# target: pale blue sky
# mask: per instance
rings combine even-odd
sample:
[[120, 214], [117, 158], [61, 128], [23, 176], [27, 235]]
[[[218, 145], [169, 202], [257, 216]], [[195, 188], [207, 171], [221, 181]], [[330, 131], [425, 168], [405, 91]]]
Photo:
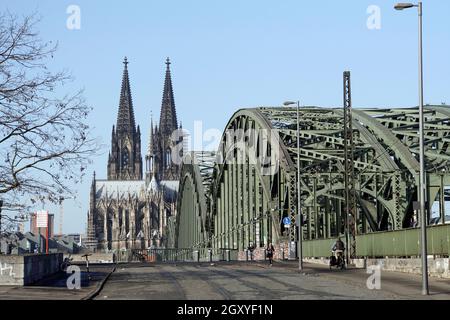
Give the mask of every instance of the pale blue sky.
[[[353, 102], [355, 106], [376, 107], [412, 106], [417, 104], [417, 10], [398, 12], [391, 9], [396, 1], [380, 0], [265, 1], [211, 1], [100, 1], [0, 0], [2, 10], [6, 8], [15, 13], [24, 14], [37, 10], [42, 16], [40, 27], [42, 38], [59, 42], [59, 49], [51, 64], [52, 69], [68, 68], [76, 78], [70, 89], [84, 88], [88, 103], [94, 107], [90, 121], [95, 133], [106, 146], [104, 154], [96, 158], [83, 185], [78, 186], [79, 194], [76, 206], [71, 200], [65, 203], [64, 232], [84, 232], [88, 207], [88, 195], [90, 180], [94, 169], [99, 178], [105, 177], [111, 129], [116, 120], [124, 55], [128, 56], [130, 63], [129, 68], [136, 118], [141, 127], [143, 145], [146, 146], [151, 110], [157, 120], [159, 116], [166, 56], [172, 59], [172, 72], [178, 116], [186, 128], [192, 131], [194, 120], [202, 120], [204, 129], [213, 128], [222, 129], [234, 111], [241, 107], [265, 105], [278, 105], [287, 99], [299, 99], [306, 105], [337, 106], [342, 105], [342, 72], [348, 69], [352, 71]], [[424, 0], [425, 96], [426, 103], [450, 102], [450, 2], [446, 0]], [[81, 30], [66, 29], [66, 9], [73, 3], [81, 8]], [[381, 10], [381, 30], [369, 30], [366, 25], [368, 5], [378, 5]]]

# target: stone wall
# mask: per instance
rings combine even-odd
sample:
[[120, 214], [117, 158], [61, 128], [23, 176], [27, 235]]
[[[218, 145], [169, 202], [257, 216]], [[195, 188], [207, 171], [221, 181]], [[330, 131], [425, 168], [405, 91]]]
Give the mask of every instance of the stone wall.
[[63, 253], [53, 253], [55, 254], [17, 255], [0, 255], [0, 285], [23, 286], [29, 285], [54, 274], [59, 272], [61, 264], [63, 260]]
[[[369, 266], [380, 266], [381, 270], [401, 272], [417, 274], [421, 274], [421, 259], [414, 258], [406, 259], [402, 259], [387, 258], [383, 259], [358, 259], [353, 262], [358, 267], [362, 268], [366, 268]], [[450, 258], [428, 258], [428, 269], [429, 275], [437, 277], [446, 278], [450, 278]]]

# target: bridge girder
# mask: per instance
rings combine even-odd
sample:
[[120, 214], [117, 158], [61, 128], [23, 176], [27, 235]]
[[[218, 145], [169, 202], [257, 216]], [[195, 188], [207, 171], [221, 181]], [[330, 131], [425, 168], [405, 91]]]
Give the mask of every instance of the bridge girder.
[[[285, 228], [281, 221], [285, 217], [290, 217], [295, 226], [296, 212], [297, 128], [295, 108], [277, 107], [269, 108], [241, 109], [235, 113], [227, 124], [213, 166], [210, 161], [208, 176], [199, 175], [200, 167], [185, 164], [181, 180], [177, 222], [178, 248], [188, 246], [226, 248], [243, 250], [250, 245], [263, 246], [269, 242], [296, 241], [298, 227]], [[398, 230], [409, 226], [414, 215], [413, 204], [416, 198], [418, 163], [418, 108], [404, 109], [353, 109], [354, 163], [355, 167], [358, 215], [357, 213], [357, 234], [383, 230]], [[300, 129], [301, 193], [304, 235], [305, 239], [331, 238], [343, 234], [344, 228], [344, 131], [342, 109], [302, 107], [300, 111]], [[427, 106], [426, 120], [427, 168], [429, 175], [429, 206], [450, 182], [450, 108], [443, 106]], [[195, 211], [202, 227], [194, 230], [195, 221], [185, 211], [188, 198], [198, 202]], [[201, 232], [196, 238], [195, 245], [190, 241], [183, 240], [183, 234]]]
[[211, 202], [210, 195], [210, 186], [212, 181], [212, 177], [215, 155], [213, 152], [190, 152], [183, 158], [183, 165], [181, 175], [179, 197], [177, 203], [178, 214], [175, 222], [174, 243], [177, 248], [197, 248], [209, 246], [210, 231], [211, 229], [208, 213]]

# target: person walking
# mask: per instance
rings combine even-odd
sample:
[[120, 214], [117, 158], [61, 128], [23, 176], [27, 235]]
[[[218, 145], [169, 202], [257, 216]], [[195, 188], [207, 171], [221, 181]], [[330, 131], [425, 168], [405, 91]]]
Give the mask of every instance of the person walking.
[[275, 249], [274, 248], [271, 242], [269, 242], [269, 243], [266, 250], [267, 257], [269, 260], [269, 265], [272, 266], [273, 262], [273, 257]]
[[345, 249], [345, 245], [339, 236], [332, 248], [333, 256], [335, 257], [335, 261], [332, 262], [339, 266], [343, 269], [345, 265], [344, 253]]

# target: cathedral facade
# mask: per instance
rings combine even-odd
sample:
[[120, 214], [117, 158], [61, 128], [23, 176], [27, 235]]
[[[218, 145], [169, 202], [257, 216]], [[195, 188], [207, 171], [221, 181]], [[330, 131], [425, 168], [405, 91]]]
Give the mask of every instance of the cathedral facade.
[[166, 70], [159, 125], [154, 125], [152, 118], [150, 122], [148, 146], [145, 157], [145, 168], [143, 168], [143, 161], [141, 153], [141, 136], [140, 125], [136, 126], [128, 70], [128, 62], [125, 57], [118, 112], [116, 125], [112, 127], [111, 140], [111, 148], [108, 156], [107, 171], [107, 179], [97, 179], [95, 174], [91, 185], [86, 246], [95, 251], [110, 251], [128, 249], [145, 249], [151, 247], [167, 247], [167, 232], [169, 218], [176, 216], [176, 204], [181, 164], [173, 158], [181, 159], [183, 155], [183, 132], [178, 124], [171, 77], [170, 60], [166, 59]]

